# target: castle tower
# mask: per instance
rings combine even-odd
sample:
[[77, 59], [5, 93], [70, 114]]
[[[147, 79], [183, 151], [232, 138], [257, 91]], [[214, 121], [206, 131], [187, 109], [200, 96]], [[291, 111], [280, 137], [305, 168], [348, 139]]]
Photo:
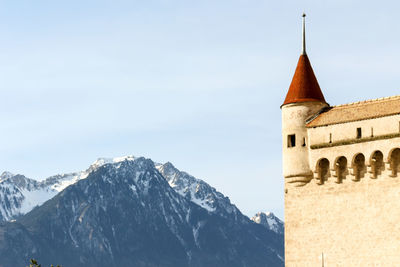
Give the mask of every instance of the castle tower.
[[303, 49], [295, 73], [284, 102], [281, 107], [282, 112], [283, 156], [283, 171], [285, 179], [285, 266], [311, 267], [330, 266], [349, 266], [353, 267], [376, 266], [400, 266], [400, 256], [397, 252], [400, 244], [400, 95], [333, 106], [329, 106], [325, 100], [313, 71], [305, 50], [305, 27], [303, 14]]
[[282, 113], [282, 124], [283, 146], [282, 150], [283, 156], [283, 174], [287, 183], [292, 183], [296, 186], [301, 186], [308, 182], [312, 177], [312, 172], [309, 163], [309, 159], [308, 150], [309, 142], [307, 134], [306, 120], [316, 114], [328, 105], [325, 100], [306, 53], [305, 36], [305, 14], [303, 14], [302, 51], [291, 83], [284, 102], [281, 107]]

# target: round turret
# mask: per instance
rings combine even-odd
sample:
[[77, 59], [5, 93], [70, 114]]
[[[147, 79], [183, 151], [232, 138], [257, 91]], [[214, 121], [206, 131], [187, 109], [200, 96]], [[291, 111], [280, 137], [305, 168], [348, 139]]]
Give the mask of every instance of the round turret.
[[316, 114], [322, 109], [328, 105], [323, 102], [311, 101], [309, 102], [300, 102], [287, 104], [282, 107], [282, 141], [283, 169], [283, 174], [287, 182], [292, 183], [297, 183], [294, 185], [299, 186], [303, 185], [311, 180], [313, 176], [309, 163], [308, 150], [309, 152], [309, 144], [306, 125], [306, 120]]
[[303, 185], [311, 180], [313, 176], [309, 163], [308, 150], [309, 152], [308, 138], [306, 124], [307, 119], [315, 115], [328, 105], [325, 100], [316, 78], [305, 50], [305, 15], [303, 15], [303, 45], [302, 52], [297, 65], [296, 70], [284, 102], [281, 107], [282, 113], [282, 136], [283, 172], [286, 182], [293, 183], [297, 186]]

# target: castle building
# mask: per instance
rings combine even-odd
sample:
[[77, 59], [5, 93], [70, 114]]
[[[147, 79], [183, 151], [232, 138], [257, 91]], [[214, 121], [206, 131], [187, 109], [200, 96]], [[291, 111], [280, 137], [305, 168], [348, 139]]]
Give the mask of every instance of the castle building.
[[287, 266], [400, 266], [400, 96], [389, 97], [335, 106], [330, 106], [326, 101], [320, 88], [305, 49], [305, 15], [303, 15], [303, 47], [294, 76], [282, 106], [282, 136], [283, 172], [285, 185], [285, 261]]

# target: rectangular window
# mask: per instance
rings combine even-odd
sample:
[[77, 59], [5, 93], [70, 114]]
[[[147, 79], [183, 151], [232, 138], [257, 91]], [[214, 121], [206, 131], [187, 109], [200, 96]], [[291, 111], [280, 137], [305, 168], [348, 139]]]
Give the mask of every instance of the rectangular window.
[[374, 135], [373, 131], [373, 127], [371, 127], [371, 137], [375, 136]]
[[295, 143], [296, 139], [294, 134], [290, 135], [288, 135], [288, 141], [287, 139], [288, 143], [288, 147], [295, 147]]
[[329, 136], [329, 143], [332, 143], [332, 133], [330, 133]]
[[362, 133], [361, 128], [357, 128], [357, 137], [358, 139], [362, 137]]

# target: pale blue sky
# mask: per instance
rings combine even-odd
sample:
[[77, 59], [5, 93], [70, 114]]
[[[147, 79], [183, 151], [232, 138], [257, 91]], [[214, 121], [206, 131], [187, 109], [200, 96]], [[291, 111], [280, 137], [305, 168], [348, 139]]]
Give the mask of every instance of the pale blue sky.
[[291, 1], [233, 0], [175, 1], [171, 0], [125, 1], [77, 1], [24, 0], [18, 1], [0, 1], [0, 171], [6, 170], [39, 179], [55, 174], [84, 169], [98, 157], [111, 157], [131, 154], [148, 157], [159, 162], [171, 161], [176, 167], [208, 182], [228, 196], [246, 214], [250, 216], [259, 211], [273, 211], [283, 219], [283, 179], [281, 173], [281, 129], [280, 106], [288, 88], [300, 53], [301, 35], [301, 12], [307, 12], [307, 50], [315, 72], [326, 99], [331, 105], [400, 94], [400, 4], [396, 1]]

